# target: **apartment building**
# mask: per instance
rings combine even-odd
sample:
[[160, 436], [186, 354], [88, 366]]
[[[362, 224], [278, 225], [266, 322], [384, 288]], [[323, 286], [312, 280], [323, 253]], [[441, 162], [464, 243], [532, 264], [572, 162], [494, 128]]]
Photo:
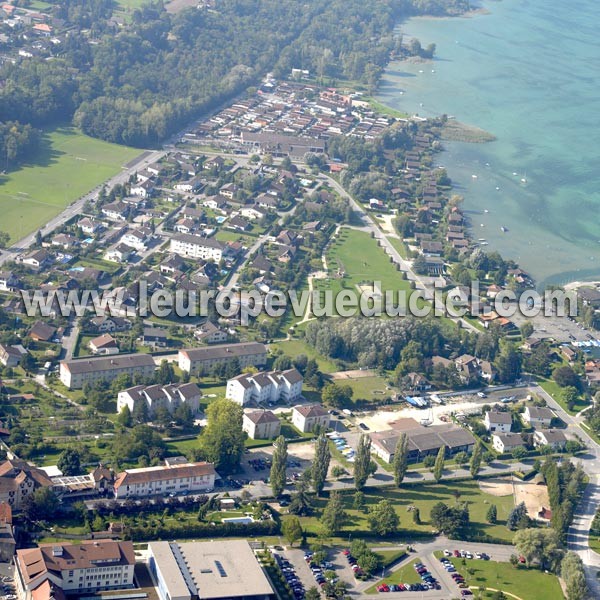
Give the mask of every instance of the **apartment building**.
[[201, 391], [195, 383], [187, 383], [183, 384], [160, 385], [142, 386], [135, 386], [119, 392], [117, 402], [117, 413], [121, 412], [126, 405], [131, 412], [142, 403], [146, 405], [148, 415], [150, 419], [156, 414], [156, 410], [160, 407], [165, 408], [172, 414], [176, 408], [182, 405], [188, 405], [194, 415], [198, 412], [200, 399], [202, 395]]
[[188, 372], [193, 375], [197, 375], [201, 370], [205, 371], [219, 364], [226, 364], [231, 362], [237, 360], [241, 369], [250, 366], [260, 367], [266, 365], [267, 354], [266, 345], [256, 342], [246, 342], [244, 343], [226, 344], [180, 350], [178, 354], [178, 364], [180, 369]]
[[5, 502], [13, 509], [21, 509], [26, 499], [34, 493], [39, 488], [52, 486], [52, 481], [43, 470], [37, 468], [22, 460], [16, 459], [3, 461], [0, 465], [0, 503]]
[[218, 263], [222, 258], [225, 247], [218, 240], [190, 234], [185, 234], [181, 233], [173, 236], [170, 242], [170, 252], [185, 257], [206, 260], [213, 260]]
[[141, 498], [156, 495], [161, 495], [189, 493], [199, 493], [211, 491], [214, 487], [215, 480], [218, 476], [212, 463], [205, 462], [187, 463], [178, 462], [162, 466], [125, 470], [117, 476], [114, 485], [114, 495], [116, 499], [129, 498]]
[[36, 548], [18, 550], [15, 559], [15, 585], [19, 600], [38, 600], [42, 598], [59, 598], [63, 595], [94, 593], [105, 590], [129, 589], [134, 587], [134, 576], [135, 556], [132, 541], [90, 540], [72, 544], [60, 543], [41, 544]]
[[151, 355], [144, 354], [131, 354], [127, 355], [77, 359], [60, 362], [60, 380], [68, 389], [81, 389], [85, 383], [111, 380], [123, 374], [134, 376], [151, 377], [154, 373], [156, 366]]
[[302, 375], [294, 368], [293, 368], [285, 371], [262, 372], [254, 374], [242, 374], [228, 380], [226, 390], [226, 397], [243, 406], [251, 402], [260, 403], [273, 403], [281, 401], [288, 402], [296, 401], [301, 397], [303, 380]]
[[322, 406], [314, 404], [316, 405], [306, 405], [294, 407], [292, 410], [292, 423], [297, 429], [303, 433], [313, 432], [317, 428], [326, 429], [329, 425], [330, 417], [327, 411]]

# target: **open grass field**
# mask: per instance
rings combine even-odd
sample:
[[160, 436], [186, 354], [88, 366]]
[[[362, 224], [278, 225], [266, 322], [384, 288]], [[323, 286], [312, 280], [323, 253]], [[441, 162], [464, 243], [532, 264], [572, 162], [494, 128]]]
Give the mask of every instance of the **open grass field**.
[[9, 233], [13, 242], [42, 227], [71, 203], [120, 171], [122, 165], [140, 154], [140, 150], [116, 145], [85, 136], [72, 127], [60, 127], [44, 133], [38, 150], [29, 163], [17, 170], [0, 177], [0, 209], [2, 216], [1, 229]]
[[[506, 528], [505, 521], [514, 504], [513, 495], [498, 497], [487, 494], [481, 491], [476, 481], [455, 481], [447, 484], [425, 483], [397, 488], [380, 488], [376, 490], [365, 490], [365, 508], [372, 506], [384, 498], [391, 500], [400, 519], [400, 529], [396, 538], [403, 539], [409, 534], [427, 535], [433, 532], [429, 519], [431, 509], [437, 502], [441, 501], [453, 506], [458, 496], [459, 502], [467, 502], [470, 514], [469, 538], [475, 540], [487, 536], [511, 542], [514, 533]], [[339, 534], [339, 538], [333, 538], [331, 543], [347, 544], [349, 534], [371, 540], [373, 534], [367, 519], [367, 513], [353, 508], [353, 491], [342, 495], [348, 516], [343, 531]], [[320, 514], [326, 503], [326, 498], [314, 499], [315, 515], [301, 518], [303, 528], [310, 538], [318, 535], [322, 530], [319, 520]], [[498, 523], [494, 525], [488, 524], [485, 517], [490, 504], [497, 505]], [[412, 505], [416, 506], [420, 512], [421, 524], [417, 525], [413, 522], [412, 513], [406, 509]]]
[[393, 394], [394, 390], [390, 389], [385, 379], [377, 375], [372, 376], [344, 379], [336, 379], [335, 383], [339, 385], [349, 385], [353, 391], [353, 401], [362, 400], [380, 400]]
[[[555, 575], [547, 574], [532, 568], [528, 569], [523, 566], [515, 567], [508, 563], [489, 561], [468, 561], [468, 568], [473, 572], [472, 576], [462, 564], [461, 559], [453, 558], [451, 560], [457, 569], [465, 578], [466, 583], [473, 588], [485, 587], [513, 594], [522, 600], [542, 600], [549, 599], [556, 600], [564, 598], [558, 579]], [[492, 592], [485, 592], [481, 598], [492, 599]]]
[[[365, 292], [373, 292], [377, 294], [383, 294], [387, 291], [405, 291], [407, 299], [411, 292], [409, 283], [396, 268], [384, 251], [367, 233], [346, 228], [342, 228], [327, 252], [327, 262], [330, 275], [329, 279], [314, 280], [315, 290], [323, 292], [330, 289], [333, 293], [334, 299], [343, 290], [350, 290], [356, 293]], [[378, 287], [374, 287], [376, 281]]]

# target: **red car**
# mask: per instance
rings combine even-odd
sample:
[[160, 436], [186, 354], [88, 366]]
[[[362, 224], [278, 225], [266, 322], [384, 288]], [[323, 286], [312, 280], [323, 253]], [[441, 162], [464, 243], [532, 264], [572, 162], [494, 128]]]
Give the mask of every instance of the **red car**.
[[459, 550], [454, 550], [453, 553], [454, 557], [459, 557], [461, 556]]
[[526, 561], [525, 557], [521, 555], [520, 557], [519, 555], [518, 561], [519, 559], [519, 563], [524, 564], [526, 563]]
[[383, 592], [383, 593], [391, 591], [389, 590], [389, 586], [387, 584], [383, 584], [377, 587], [377, 589], [378, 592]]

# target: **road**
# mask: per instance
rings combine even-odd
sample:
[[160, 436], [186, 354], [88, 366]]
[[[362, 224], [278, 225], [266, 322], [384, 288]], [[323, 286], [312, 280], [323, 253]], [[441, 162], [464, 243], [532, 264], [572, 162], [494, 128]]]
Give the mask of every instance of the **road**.
[[573, 462], [581, 464], [589, 478], [589, 482], [575, 511], [573, 522], [567, 534], [567, 547], [581, 557], [585, 567], [586, 577], [592, 598], [600, 598], [600, 583], [595, 575], [600, 569], [600, 556], [589, 548], [589, 531], [596, 512], [600, 505], [600, 446], [586, 432], [581, 426], [584, 418], [581, 414], [571, 416], [548, 394], [539, 385], [532, 390], [545, 399], [548, 405], [559, 414], [561, 419], [566, 423], [569, 431], [578, 435], [588, 447], [587, 452], [574, 458]]

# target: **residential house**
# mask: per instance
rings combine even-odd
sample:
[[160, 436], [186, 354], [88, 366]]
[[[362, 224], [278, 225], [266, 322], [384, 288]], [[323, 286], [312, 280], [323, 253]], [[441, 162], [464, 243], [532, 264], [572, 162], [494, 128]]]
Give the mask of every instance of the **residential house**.
[[32, 327], [29, 332], [28, 336], [35, 341], [48, 342], [54, 339], [57, 332], [56, 328], [41, 321], [37, 321]]
[[15, 291], [21, 284], [20, 280], [16, 277], [12, 271], [0, 271], [0, 291]]
[[154, 183], [150, 180], [148, 180], [134, 185], [130, 187], [130, 192], [133, 196], [137, 196], [144, 199], [148, 198], [152, 195], [154, 188]]
[[504, 453], [511, 452], [514, 448], [525, 445], [524, 444], [522, 436], [518, 433], [494, 433], [492, 436], [492, 445], [495, 450], [500, 453]]
[[512, 414], [509, 412], [489, 411], [485, 413], [484, 424], [488, 432], [510, 433], [512, 426]]
[[125, 331], [130, 330], [132, 326], [129, 320], [119, 317], [113, 317], [99, 316], [91, 319], [90, 324], [95, 330], [101, 333], [108, 332]]
[[131, 247], [123, 243], [119, 243], [114, 247], [108, 250], [104, 256], [105, 260], [112, 262], [122, 263], [126, 263], [134, 253], [134, 249]]
[[27, 350], [21, 345], [9, 345], [0, 343], [0, 363], [6, 367], [15, 367], [19, 365], [23, 357], [27, 354]]
[[25, 502], [37, 490], [43, 487], [48, 487], [52, 485], [51, 480], [43, 470], [39, 469], [20, 459], [13, 459], [11, 460], [6, 460], [0, 463], [0, 502], [6, 502], [12, 509], [17, 510], [22, 509]]
[[534, 432], [533, 436], [534, 446], [538, 447], [541, 446], [549, 446], [556, 450], [563, 449], [567, 441], [567, 438], [563, 431], [554, 429], [539, 429]]
[[54, 260], [54, 256], [44, 249], [40, 249], [38, 250], [34, 250], [29, 253], [22, 259], [22, 263], [33, 268], [34, 269], [39, 271], [45, 269], [51, 265]]
[[102, 214], [108, 218], [115, 221], [126, 221], [130, 211], [130, 207], [126, 204], [121, 201], [117, 201], [103, 205], [101, 210]]
[[243, 417], [243, 429], [248, 435], [249, 439], [275, 439], [280, 435], [281, 429], [281, 422], [277, 416], [272, 412], [267, 410], [259, 410], [245, 413]]
[[109, 333], [105, 333], [93, 339], [89, 343], [89, 348], [93, 354], [102, 355], [111, 355], [119, 353], [119, 348], [116, 340]]
[[167, 330], [161, 328], [155, 327], [144, 327], [143, 334], [141, 340], [142, 344], [146, 346], [150, 346], [156, 348], [163, 348], [168, 346], [169, 341], [168, 334]]
[[207, 321], [198, 327], [194, 332], [194, 336], [198, 341], [210, 344], [226, 342], [229, 336], [227, 332], [218, 327], [210, 321]]
[[77, 222], [77, 225], [82, 232], [87, 235], [93, 235], [99, 232], [102, 228], [102, 224], [98, 221], [92, 218], [88, 217], [84, 217]]
[[121, 238], [120, 242], [138, 251], [145, 251], [148, 247], [152, 239], [153, 235], [150, 229], [144, 227], [139, 229], [132, 229], [128, 231]]
[[292, 412], [292, 423], [301, 433], [308, 433], [312, 432], [316, 429], [324, 430], [328, 428], [330, 419], [328, 412], [322, 406], [315, 404], [310, 405], [304, 405], [293, 407]]
[[552, 420], [555, 416], [551, 409], [544, 407], [526, 406], [523, 415], [523, 419], [526, 423], [535, 428], [540, 428], [547, 429], [550, 427]]

